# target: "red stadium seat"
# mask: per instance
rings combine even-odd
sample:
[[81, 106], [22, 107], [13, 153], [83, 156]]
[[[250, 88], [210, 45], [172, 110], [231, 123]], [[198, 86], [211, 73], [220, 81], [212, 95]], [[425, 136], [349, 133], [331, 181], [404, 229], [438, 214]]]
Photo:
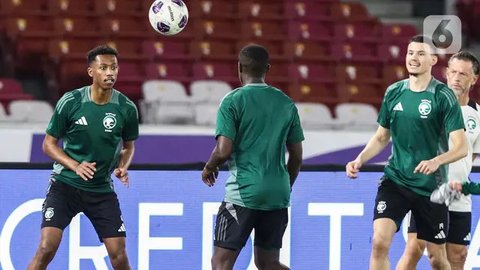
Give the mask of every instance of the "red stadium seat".
[[363, 3], [359, 2], [339, 2], [333, 3], [330, 7], [330, 11], [332, 16], [335, 20], [352, 22], [353, 21], [371, 21], [376, 19], [370, 15], [367, 9]]
[[289, 78], [302, 83], [308, 82], [319, 83], [334, 83], [338, 80], [334, 69], [329, 65], [324, 65], [309, 63], [295, 63], [289, 65]]
[[265, 40], [252, 39], [248, 40], [241, 40], [236, 42], [235, 47], [234, 54], [236, 59], [238, 54], [242, 48], [250, 44], [259, 44], [263, 46], [268, 50], [269, 56], [272, 61], [276, 61], [287, 60], [292, 59], [286, 54], [285, 49], [284, 42], [271, 41]]
[[85, 0], [81, 1], [75, 0], [49, 0], [49, 9], [51, 13], [56, 15], [79, 16], [91, 16], [94, 12], [94, 4], [92, 0]]
[[383, 84], [385, 88], [394, 82], [408, 78], [409, 75], [407, 70], [406, 69], [405, 64], [385, 64], [382, 68], [382, 77], [384, 81], [384, 84]]
[[235, 49], [235, 44], [228, 42], [203, 40], [201, 41], [192, 41], [190, 44], [190, 52], [192, 57], [197, 60], [210, 60], [208, 59], [217, 60], [226, 60], [235, 61], [237, 58], [237, 53]]
[[193, 19], [198, 18], [210, 19], [225, 18], [234, 18], [238, 17], [238, 5], [236, 1], [222, 1], [200, 0], [197, 0], [188, 2], [189, 12], [189, 17]]
[[149, 80], [158, 79], [162, 79], [179, 81], [183, 83], [189, 83], [192, 79], [191, 69], [192, 63], [187, 63], [175, 61], [162, 61], [160, 62], [155, 62], [146, 64], [146, 78]]
[[192, 28], [196, 38], [203, 39], [211, 38], [214, 39], [238, 39], [240, 31], [240, 26], [236, 20], [226, 19], [200, 19], [196, 20], [192, 20], [187, 24], [186, 28]]
[[4, 15], [25, 16], [37, 16], [35, 15], [45, 16], [49, 15], [48, 4], [48, 0], [0, 0], [1, 11]]
[[380, 105], [383, 98], [383, 93], [381, 89], [381, 86], [377, 86], [365, 84], [358, 84], [350, 83], [348, 84], [339, 84], [337, 87], [339, 95], [340, 102], [347, 102], [364, 103], [371, 104], [378, 108]]
[[112, 16], [110, 17], [103, 18], [100, 24], [100, 33], [103, 37], [107, 36], [107, 38], [148, 38], [154, 36], [155, 32], [148, 23], [148, 19], [146, 15], [141, 19], [131, 16]]
[[71, 38], [73, 39], [54, 39], [49, 42], [49, 56], [53, 59], [57, 61], [61, 61], [63, 59], [77, 59], [86, 61], [86, 56], [87, 52], [97, 45], [96, 41], [93, 39], [77, 39]]
[[189, 43], [184, 41], [166, 39], [162, 39], [158, 38], [158, 39], [147, 40], [142, 42], [142, 51], [145, 56], [151, 59], [156, 59], [163, 60], [167, 59], [184, 60], [190, 59], [189, 48]]
[[317, 1], [305, 0], [303, 1], [285, 1], [285, 10], [287, 18], [298, 19], [304, 21], [308, 20], [315, 21], [320, 21], [318, 20], [327, 21], [332, 21], [333, 17], [331, 14], [331, 6], [334, 1]]
[[293, 83], [288, 85], [287, 91], [288, 95], [296, 102], [314, 102], [326, 104], [328, 106], [332, 109], [339, 101], [336, 89], [328, 84], [317, 83], [311, 82], [306, 82], [304, 83]]
[[351, 40], [357, 42], [380, 42], [381, 38], [380, 24], [376, 23], [356, 22], [358, 23], [340, 23], [335, 25], [335, 38], [342, 41], [347, 40]]
[[96, 30], [97, 23], [98, 23], [96, 19], [83, 16], [67, 16], [65, 17], [58, 17], [54, 18], [55, 32], [57, 35], [65, 37], [86, 38], [96, 38], [100, 37], [100, 33]]
[[287, 25], [283, 22], [270, 21], [264, 20], [250, 20], [247, 22], [242, 23], [241, 28], [241, 37], [245, 39], [273, 40], [277, 40], [282, 41], [285, 39], [285, 30], [287, 29]]
[[239, 15], [241, 18], [256, 19], [263, 19], [261, 20], [269, 19], [284, 20], [285, 16], [284, 6], [277, 2], [245, 0], [241, 1], [238, 1], [239, 5]]
[[9, 103], [14, 100], [29, 100], [34, 98], [29, 94], [23, 92], [23, 89], [21, 85], [17, 80], [10, 78], [0, 78], [0, 106], [2, 106], [2, 103], [4, 107], [7, 108]]
[[374, 44], [364, 43], [358, 43], [350, 41], [343, 42], [331, 43], [331, 50], [332, 54], [335, 59], [348, 61], [355, 62], [379, 62], [377, 55], [377, 48]]
[[382, 61], [387, 61], [393, 63], [400, 64], [405, 63], [405, 59], [407, 51], [408, 43], [409, 42], [393, 42], [393, 41], [389, 43], [383, 43], [378, 45], [378, 54]]
[[152, 58], [143, 54], [142, 49], [142, 44], [135, 40], [129, 39], [114, 39], [104, 40], [102, 39], [97, 41], [97, 44], [102, 45], [100, 44], [105, 44], [116, 49], [119, 54], [119, 61], [127, 60], [132, 61], [143, 62], [147, 60]]
[[288, 42], [284, 43], [285, 51], [286, 56], [291, 59], [295, 61], [312, 61], [316, 62], [320, 61], [327, 62], [333, 61], [334, 59], [331, 52], [331, 47], [330, 42], [310, 41], [298, 41], [296, 42]]
[[382, 35], [384, 40], [388, 42], [389, 41], [403, 42], [407, 43], [413, 36], [417, 35], [418, 32], [415, 26], [410, 24], [405, 24], [398, 23], [394, 24], [382, 24]]
[[332, 23], [321, 23], [310, 21], [311, 22], [299, 21], [291, 21], [288, 25], [288, 37], [293, 40], [297, 40], [308, 41], [308, 40], [315, 41], [332, 41], [334, 36], [332, 31], [334, 24]]
[[338, 78], [348, 83], [359, 84], [373, 84], [378, 85], [382, 83], [380, 70], [382, 66], [372, 65], [367, 63], [365, 64], [361, 64], [345, 63], [343, 64], [337, 65], [335, 73]]
[[95, 5], [94, 7], [97, 14], [102, 16], [104, 15], [113, 16], [111, 15], [117, 16], [122, 15], [137, 16], [139, 17], [147, 15], [143, 12], [143, 8], [142, 1], [138, 1], [116, 0], [104, 0], [102, 1], [94, 1]]
[[193, 80], [205, 80], [212, 79], [217, 80], [224, 81], [228, 83], [233, 86], [234, 85], [238, 85], [237, 68], [237, 64], [233, 62], [226, 62], [222, 61], [218, 62], [212, 61], [206, 62], [197, 62], [193, 64]]

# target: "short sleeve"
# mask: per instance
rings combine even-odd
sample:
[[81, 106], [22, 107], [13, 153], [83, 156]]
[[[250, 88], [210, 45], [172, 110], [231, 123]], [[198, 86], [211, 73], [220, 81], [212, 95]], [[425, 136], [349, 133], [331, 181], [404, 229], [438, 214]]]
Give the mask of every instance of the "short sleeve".
[[379, 113], [377, 120], [377, 123], [381, 126], [387, 129], [390, 129], [390, 125], [391, 117], [389, 109], [390, 107], [390, 99], [392, 91], [395, 87], [395, 85], [390, 85], [387, 89], [384, 96]]
[[125, 126], [122, 132], [122, 137], [123, 141], [132, 141], [137, 139], [139, 135], [139, 127], [138, 112], [136, 106], [132, 101], [128, 100], [127, 99], [126, 106], [130, 106], [127, 110], [125, 122]]
[[46, 133], [58, 139], [62, 138], [66, 133], [67, 129], [69, 125], [69, 114], [71, 110], [74, 99], [73, 93], [69, 92], [64, 95], [57, 103], [53, 114], [46, 130]]
[[293, 118], [287, 138], [287, 144], [294, 144], [302, 141], [305, 139], [304, 136], [303, 131], [298, 113], [298, 111], [296, 107], [294, 107], [293, 116]]
[[225, 96], [220, 105], [219, 109], [217, 113], [216, 130], [216, 137], [220, 136], [224, 136], [234, 141], [236, 137], [237, 132], [236, 125], [237, 115], [233, 100], [233, 96], [231, 93]]
[[445, 132], [449, 133], [453, 131], [465, 128], [462, 114], [460, 106], [456, 98], [451, 90], [445, 87], [440, 90], [440, 96], [442, 99], [441, 103], [444, 111], [443, 115], [443, 119], [445, 127]]

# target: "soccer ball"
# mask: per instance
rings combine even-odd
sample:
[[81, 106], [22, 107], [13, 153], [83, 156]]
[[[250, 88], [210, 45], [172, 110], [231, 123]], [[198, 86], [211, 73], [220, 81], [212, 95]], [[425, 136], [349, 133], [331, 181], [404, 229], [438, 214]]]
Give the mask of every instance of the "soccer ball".
[[188, 21], [188, 10], [185, 4], [182, 0], [156, 0], [151, 4], [149, 11], [149, 19], [150, 23], [154, 30], [161, 34], [169, 36], [174, 35], [178, 33], [184, 29]]

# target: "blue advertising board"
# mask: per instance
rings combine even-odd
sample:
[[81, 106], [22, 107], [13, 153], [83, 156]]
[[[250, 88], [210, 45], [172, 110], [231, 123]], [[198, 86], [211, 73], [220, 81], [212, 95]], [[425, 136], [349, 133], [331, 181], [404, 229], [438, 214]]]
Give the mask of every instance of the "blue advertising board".
[[[130, 187], [126, 188], [117, 181], [116, 186], [127, 230], [127, 250], [132, 268], [142, 270], [157, 269], [210, 269], [210, 258], [212, 254], [213, 229], [216, 212], [224, 194], [224, 183], [227, 172], [222, 172], [216, 185], [210, 188], [200, 181], [200, 171], [151, 171], [132, 170], [130, 174]], [[284, 237], [280, 260], [294, 269], [330, 269], [368, 269], [371, 244], [373, 207], [378, 180], [382, 174], [378, 172], [362, 172], [357, 180], [347, 179], [344, 172], [301, 172], [293, 189], [290, 211], [290, 222]], [[50, 170], [0, 169], [0, 270], [25, 269], [37, 247], [40, 237], [41, 208], [48, 182]], [[88, 219], [82, 215], [77, 215], [64, 233], [63, 241], [49, 269], [112, 269], [104, 246], [100, 242]], [[480, 257], [478, 253], [480, 246], [480, 232], [476, 232], [479, 216], [480, 203], [475, 196], [472, 229], [473, 234], [466, 269], [480, 267]], [[235, 269], [255, 269], [252, 254], [252, 243], [250, 239], [238, 259]], [[396, 263], [403, 251], [405, 238], [401, 230], [395, 237], [390, 254], [392, 265]], [[425, 256], [420, 263], [418, 269], [430, 269]], [[480, 174], [474, 173], [471, 179], [479, 179]]]

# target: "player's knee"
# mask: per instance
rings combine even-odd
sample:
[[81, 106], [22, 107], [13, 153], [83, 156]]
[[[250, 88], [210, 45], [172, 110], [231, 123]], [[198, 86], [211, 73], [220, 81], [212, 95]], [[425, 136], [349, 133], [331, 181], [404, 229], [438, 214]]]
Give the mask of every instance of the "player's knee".
[[112, 266], [115, 270], [123, 270], [130, 269], [129, 266], [127, 254], [125, 250], [122, 250], [116, 253], [111, 255], [110, 254], [110, 259]]
[[372, 255], [376, 257], [380, 257], [385, 256], [388, 254], [389, 246], [389, 244], [380, 237], [374, 237], [372, 243]]
[[453, 253], [448, 253], [447, 256], [448, 260], [452, 267], [452, 269], [463, 269], [463, 264], [464, 266], [467, 256], [467, 249], [465, 248], [466, 249], [458, 250]]
[[428, 258], [429, 256], [429, 261], [432, 268], [433, 269], [447, 269], [448, 265], [448, 261], [440, 256], [432, 254], [429, 253]]
[[48, 262], [52, 260], [56, 252], [56, 248], [49, 245], [41, 244], [39, 247], [36, 254], [37, 259], [42, 263]]

